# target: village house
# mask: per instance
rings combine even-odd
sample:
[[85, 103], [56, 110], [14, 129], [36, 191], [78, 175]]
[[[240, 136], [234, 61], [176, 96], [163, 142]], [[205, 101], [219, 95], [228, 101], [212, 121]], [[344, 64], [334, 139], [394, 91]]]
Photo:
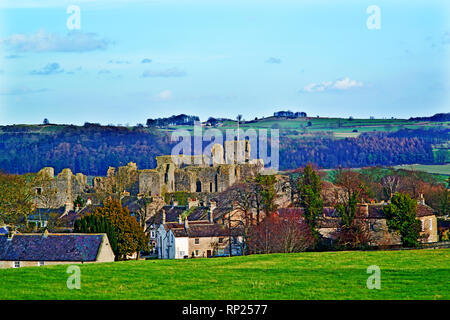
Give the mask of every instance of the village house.
[[[381, 202], [379, 203], [361, 203], [358, 208], [359, 212], [359, 217], [367, 224], [371, 246], [383, 246], [398, 245], [402, 243], [399, 235], [388, 230], [387, 222], [383, 212], [383, 208], [389, 202]], [[437, 219], [433, 211], [425, 202], [422, 194], [418, 201], [417, 208], [416, 217], [421, 223], [421, 229], [419, 241], [423, 243], [430, 243], [438, 241]], [[340, 226], [340, 219], [336, 210], [332, 207], [323, 207], [323, 214], [318, 223], [318, 230], [323, 238], [330, 241], [334, 241], [336, 232]], [[301, 218], [303, 215], [303, 208], [281, 208], [276, 212], [281, 216], [294, 213]]]
[[[383, 212], [383, 207], [389, 203], [383, 202], [385, 203], [371, 204], [362, 204], [360, 208], [362, 215], [368, 220], [371, 239], [371, 245], [396, 245], [401, 244], [400, 237], [396, 234], [389, 232], [386, 219]], [[416, 217], [421, 223], [421, 229], [419, 241], [423, 243], [430, 243], [437, 242], [438, 240], [437, 220], [432, 208], [426, 205], [423, 195], [419, 196], [417, 208]]]
[[76, 234], [72, 233], [60, 234], [53, 234], [46, 232], [42, 234], [17, 234], [9, 233], [5, 235], [0, 235], [0, 268], [13, 268], [49, 265], [86, 263], [113, 262], [115, 257], [106, 234]]
[[157, 232], [158, 242], [158, 259], [165, 259], [202, 258], [208, 257], [229, 255], [231, 240], [231, 256], [242, 255], [243, 236], [233, 235], [226, 226], [217, 224], [193, 223], [189, 223], [186, 218], [183, 224], [169, 224], [161, 225]]
[[197, 199], [189, 199], [189, 203], [188, 207], [175, 205], [163, 207], [160, 215], [154, 218], [152, 226], [157, 225], [156, 238], [156, 245], [159, 259], [176, 259], [206, 257], [229, 255], [231, 250], [231, 255], [242, 255], [243, 238], [236, 229], [231, 230], [225, 225], [216, 223], [216, 219], [214, 218], [215, 206], [215, 201], [211, 201], [209, 207], [195, 206], [199, 203]]

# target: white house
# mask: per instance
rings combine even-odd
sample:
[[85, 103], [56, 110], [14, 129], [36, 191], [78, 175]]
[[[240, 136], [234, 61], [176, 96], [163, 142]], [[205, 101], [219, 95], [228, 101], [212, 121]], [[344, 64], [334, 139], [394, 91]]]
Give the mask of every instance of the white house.
[[188, 254], [189, 238], [186, 232], [179, 232], [184, 230], [182, 229], [173, 229], [169, 227], [171, 226], [161, 224], [157, 230], [157, 243], [158, 259], [180, 259], [187, 258]]
[[239, 234], [235, 234], [231, 235], [230, 231], [226, 226], [206, 221], [201, 221], [189, 222], [186, 217], [184, 224], [176, 223], [171, 223], [161, 224], [157, 231], [157, 238], [158, 258], [163, 259], [173, 259], [194, 258], [218, 256], [228, 255], [231, 247], [231, 255], [241, 255], [243, 247], [243, 237]]

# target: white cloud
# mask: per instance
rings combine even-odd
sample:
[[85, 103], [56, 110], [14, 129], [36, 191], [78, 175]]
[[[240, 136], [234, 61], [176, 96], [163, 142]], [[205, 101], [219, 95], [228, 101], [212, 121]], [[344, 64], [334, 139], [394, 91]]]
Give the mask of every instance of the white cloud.
[[162, 101], [166, 101], [172, 99], [172, 91], [169, 90], [165, 90], [156, 95], [156, 100]]
[[105, 74], [111, 74], [111, 71], [107, 69], [102, 69], [98, 71], [99, 76], [100, 75]]
[[146, 78], [147, 77], [181, 77], [186, 76], [186, 72], [177, 68], [169, 68], [171, 69], [159, 70], [158, 71], [148, 70], [143, 72], [142, 77]]
[[20, 87], [4, 88], [0, 88], [0, 95], [21, 95], [34, 93], [38, 93], [47, 91], [49, 90], [45, 88], [41, 89], [30, 89], [29, 87], [23, 86], [18, 86]]
[[335, 81], [332, 87], [333, 88], [340, 90], [345, 90], [356, 87], [362, 87], [363, 85], [363, 83], [355, 80], [351, 80], [351, 79], [347, 77], [336, 81]]
[[280, 64], [282, 62], [281, 59], [273, 57], [268, 58], [265, 62], [267, 63], [278, 64]]
[[43, 29], [33, 34], [14, 34], [1, 41], [5, 46], [17, 52], [82, 52], [98, 50], [105, 50], [111, 42], [105, 39], [99, 39], [97, 34], [93, 33], [87, 33], [79, 31], [70, 31], [67, 35], [63, 36], [56, 34], [47, 33]]
[[[41, 8], [58, 7], [62, 7], [70, 5], [75, 2], [72, 0], [0, 0], [0, 8]], [[119, 4], [125, 5], [131, 3], [147, 3], [160, 2], [160, 0], [77, 0], [76, 3], [84, 6], [88, 5], [99, 6], [99, 5], [110, 6], [115, 4]]]
[[49, 63], [41, 69], [39, 70], [34, 70], [29, 73], [32, 75], [49, 75], [58, 74], [64, 72], [64, 71], [60, 66], [58, 63]]
[[335, 81], [326, 81], [318, 83], [311, 83], [305, 86], [304, 85], [303, 91], [308, 92], [322, 92], [326, 90], [347, 90], [353, 88], [361, 87], [364, 85], [363, 82], [352, 80], [348, 77], [344, 77], [346, 78], [339, 79]]
[[109, 60], [109, 62], [107, 63], [112, 64], [130, 64], [131, 62], [127, 60]]

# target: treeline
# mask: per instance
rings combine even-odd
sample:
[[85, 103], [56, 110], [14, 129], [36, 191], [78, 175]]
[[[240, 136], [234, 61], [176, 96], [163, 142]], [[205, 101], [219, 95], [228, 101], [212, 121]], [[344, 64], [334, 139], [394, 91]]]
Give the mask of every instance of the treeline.
[[318, 137], [310, 139], [298, 139], [286, 137], [280, 139], [280, 165], [281, 169], [287, 169], [299, 167], [309, 163], [316, 163], [319, 167], [328, 168], [334, 168], [339, 166], [346, 167], [359, 167], [384, 165], [410, 164], [414, 163], [431, 164], [435, 163], [433, 151], [433, 144], [441, 143], [448, 140], [449, 136], [449, 130], [401, 130], [394, 133], [368, 133], [362, 134], [357, 138], [348, 138], [340, 140]]
[[408, 120], [421, 121], [434, 121], [439, 122], [450, 121], [450, 113], [438, 113], [430, 117], [412, 117]]
[[147, 119], [146, 124], [149, 127], [163, 127], [167, 126], [184, 125], [194, 125], [195, 120], [196, 121], [200, 121], [199, 117], [197, 116], [188, 115], [184, 114], [179, 114], [181, 115], [174, 115], [170, 117], [166, 118], [162, 118], [152, 119], [151, 118]]
[[52, 131], [48, 130], [35, 131], [27, 127], [2, 127], [0, 146], [0, 169], [6, 172], [22, 174], [29, 172], [37, 172], [42, 168], [48, 166], [54, 167], [56, 172], [60, 172], [63, 168], [69, 168], [74, 172], [79, 172], [90, 175], [105, 175], [109, 166], [122, 166], [131, 161], [136, 162], [139, 168], [152, 168], [156, 166], [155, 156], [170, 153], [170, 139], [168, 135], [141, 128], [135, 128], [131, 129], [123, 127], [89, 125], [82, 127], [72, 126], [54, 127]]
[[[51, 166], [58, 172], [65, 168], [69, 168], [74, 172], [79, 172], [89, 175], [105, 175], [109, 166], [122, 166], [131, 161], [136, 162], [139, 168], [154, 168], [156, 164], [155, 156], [170, 154], [174, 143], [170, 141], [170, 134], [151, 128], [102, 126], [95, 124], [87, 124], [83, 126], [63, 126], [59, 125], [39, 126], [12, 126], [0, 127], [0, 170], [7, 172], [20, 174], [39, 171], [42, 167]], [[444, 143], [449, 140], [450, 129], [434, 130], [409, 130], [405, 129], [394, 133], [365, 133], [356, 138], [350, 138], [337, 140], [328, 135], [318, 136], [305, 139], [289, 137], [286, 132], [281, 131], [280, 142], [280, 170], [291, 169], [314, 163], [323, 168], [348, 167], [357, 167], [419, 163], [426, 164], [437, 163], [433, 155], [433, 145]]]

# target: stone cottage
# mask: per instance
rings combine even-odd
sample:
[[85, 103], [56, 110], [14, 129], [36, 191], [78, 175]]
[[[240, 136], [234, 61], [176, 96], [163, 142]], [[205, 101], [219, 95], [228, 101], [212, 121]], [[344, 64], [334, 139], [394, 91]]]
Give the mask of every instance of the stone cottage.
[[46, 232], [42, 234], [16, 234], [0, 235], [0, 268], [13, 268], [49, 265], [86, 263], [113, 262], [115, 257], [106, 234], [76, 234], [72, 233], [62, 234], [51, 234]]

